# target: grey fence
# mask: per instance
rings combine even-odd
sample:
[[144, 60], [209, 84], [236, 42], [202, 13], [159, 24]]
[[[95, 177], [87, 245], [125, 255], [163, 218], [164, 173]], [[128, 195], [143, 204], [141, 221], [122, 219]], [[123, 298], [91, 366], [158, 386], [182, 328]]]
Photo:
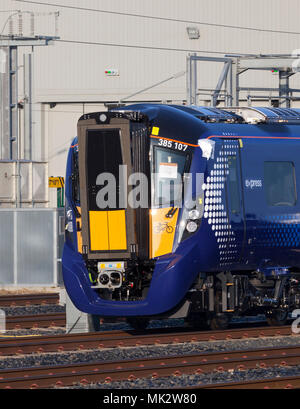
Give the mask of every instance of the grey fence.
[[30, 285], [50, 286], [62, 284], [61, 269], [61, 257], [63, 244], [64, 226], [64, 220], [63, 209], [0, 209], [0, 286], [9, 285], [23, 286]]

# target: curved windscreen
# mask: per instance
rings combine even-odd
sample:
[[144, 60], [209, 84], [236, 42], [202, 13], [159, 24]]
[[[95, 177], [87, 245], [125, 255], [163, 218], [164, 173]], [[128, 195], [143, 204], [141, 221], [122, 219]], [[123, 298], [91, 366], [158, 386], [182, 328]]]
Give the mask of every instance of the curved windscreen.
[[178, 205], [182, 202], [182, 195], [183, 189], [182, 182], [187, 160], [187, 155], [182, 152], [177, 152], [169, 149], [158, 147], [154, 147], [154, 173], [153, 180], [154, 184], [153, 193], [153, 198], [152, 202], [155, 207], [170, 207]]

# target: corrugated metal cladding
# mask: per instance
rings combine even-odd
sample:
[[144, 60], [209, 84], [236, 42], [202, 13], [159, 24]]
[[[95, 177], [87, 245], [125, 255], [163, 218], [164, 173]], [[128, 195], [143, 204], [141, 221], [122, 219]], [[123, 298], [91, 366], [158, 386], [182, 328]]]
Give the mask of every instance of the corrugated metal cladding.
[[28, 210], [6, 209], [8, 210], [0, 210], [0, 223], [1, 227], [0, 236], [0, 257], [1, 261], [0, 280], [0, 286], [7, 285], [56, 285], [62, 283], [61, 270], [61, 264], [58, 260], [61, 258], [63, 230], [60, 228], [62, 212], [50, 209]]
[[[83, 112], [101, 110], [104, 102], [117, 101], [137, 91], [152, 85], [186, 69], [186, 56], [188, 52], [196, 52], [200, 55], [218, 56], [231, 53], [256, 53], [268, 54], [291, 53], [300, 47], [300, 37], [299, 18], [300, 4], [299, 0], [284, 1], [280, 0], [209, 0], [109, 0], [63, 0], [39, 0], [25, 1], [1, 0], [0, 11], [18, 9], [45, 13], [59, 11], [59, 41], [48, 47], [36, 47], [34, 53], [34, 86], [35, 90], [34, 121], [34, 160], [49, 160], [49, 176], [64, 176], [67, 150], [72, 137], [76, 135], [76, 122]], [[186, 81], [183, 75], [130, 99], [130, 101], [181, 101], [186, 98]], [[241, 75], [240, 86], [278, 86], [278, 75], [270, 72], [250, 72]], [[198, 87], [203, 88], [212, 88], [216, 86], [222, 64], [202, 63], [199, 67]], [[53, 17], [39, 16], [36, 20], [35, 34], [54, 34]], [[199, 28], [200, 39], [190, 40], [186, 31], [189, 26]], [[290, 87], [300, 87], [300, 73], [291, 77]], [[106, 76], [105, 70], [118, 69], [119, 76]], [[8, 14], [0, 12], [0, 33]], [[51, 205], [56, 204], [56, 191], [50, 190]], [[41, 104], [50, 102], [58, 103], [54, 108]], [[20, 98], [22, 98], [22, 85], [20, 80]]]
[[[12, 10], [16, 8], [38, 12], [60, 11], [59, 34], [62, 39], [53, 46], [36, 48], [35, 55], [36, 94], [39, 101], [105, 101], [118, 99], [185, 69], [185, 56], [188, 51], [200, 52], [204, 54], [219, 53], [290, 53], [295, 49], [300, 48], [299, 20], [300, 4], [298, 0], [290, 0], [286, 2], [279, 0], [209, 0], [116, 0], [112, 1], [104, 0], [64, 0], [63, 4], [57, 0], [44, 0], [25, 2], [16, 2], [12, 0], [1, 0], [1, 8]], [[142, 98], [159, 99], [181, 99], [185, 97], [185, 78], [179, 78], [146, 93]], [[201, 71], [200, 86], [215, 86], [219, 69], [206, 64]], [[55, 34], [51, 24], [45, 24], [46, 18], [41, 16], [36, 18], [36, 33]], [[199, 27], [200, 35], [199, 40], [189, 40], [186, 30], [187, 26]], [[119, 69], [120, 77], [105, 77], [105, 70], [112, 68]], [[251, 76], [258, 84], [265, 85], [266, 78], [263, 74]], [[0, 27], [2, 26], [7, 14], [0, 13]], [[275, 78], [271, 74], [267, 76], [269, 83], [275, 83]], [[83, 44], [74, 43], [66, 41], [82, 42]], [[137, 17], [133, 15], [140, 15], [145, 17]]]

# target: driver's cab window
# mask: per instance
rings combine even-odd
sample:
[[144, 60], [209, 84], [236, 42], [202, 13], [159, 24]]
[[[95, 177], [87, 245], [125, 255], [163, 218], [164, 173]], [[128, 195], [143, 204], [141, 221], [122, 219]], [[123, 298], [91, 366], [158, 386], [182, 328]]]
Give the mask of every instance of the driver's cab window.
[[270, 206], [295, 206], [297, 198], [296, 187], [295, 171], [293, 162], [264, 162], [264, 185], [267, 204]]
[[188, 156], [184, 153], [175, 151], [168, 149], [155, 146], [154, 149], [154, 192], [152, 203], [154, 207], [161, 207], [180, 206], [182, 201], [182, 195], [183, 191], [182, 180], [186, 165]]

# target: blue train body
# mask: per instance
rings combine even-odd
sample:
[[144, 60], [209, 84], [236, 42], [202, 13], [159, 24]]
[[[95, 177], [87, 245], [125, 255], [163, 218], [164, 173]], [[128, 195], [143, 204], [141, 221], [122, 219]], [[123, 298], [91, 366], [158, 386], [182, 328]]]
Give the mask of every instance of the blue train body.
[[[74, 166], [78, 167], [79, 179], [88, 177], [81, 173], [84, 160], [77, 159], [82, 141], [74, 138], [68, 157], [66, 176], [66, 214], [67, 218], [66, 239], [63, 256], [63, 275], [66, 288], [74, 304], [82, 311], [102, 316], [134, 317], [143, 316], [172, 316], [177, 311], [185, 311], [184, 315], [197, 314], [211, 319], [235, 312], [241, 314], [262, 311], [276, 318], [279, 312], [287, 312], [299, 305], [298, 273], [300, 265], [300, 202], [298, 196], [300, 189], [300, 116], [297, 110], [264, 109], [252, 110], [226, 110], [194, 107], [142, 104], [118, 109], [102, 114], [105, 121], [101, 126], [100, 113], [83, 116], [80, 122], [88, 127], [107, 127], [112, 118], [116, 118], [116, 128], [119, 121], [128, 121], [131, 141], [138, 129], [142, 129], [147, 139], [145, 161], [150, 160], [150, 173], [152, 173], [156, 155], [169, 155], [167, 161], [179, 161], [174, 166], [179, 166], [185, 153], [186, 168], [190, 176], [182, 197], [182, 206], [173, 204], [153, 206], [153, 197], [147, 211], [161, 216], [147, 217], [147, 231], [150, 237], [146, 243], [150, 249], [146, 255], [140, 257], [138, 253], [120, 257], [120, 252], [106, 250], [110, 257], [101, 259], [101, 250], [94, 260], [89, 258], [89, 250], [81, 249], [78, 209], [82, 207], [82, 197], [88, 187], [80, 185], [80, 201], [74, 197], [74, 184], [80, 182], [74, 176]], [[121, 286], [115, 288], [102, 286], [96, 279], [102, 271], [99, 266], [102, 261], [105, 267], [110, 262], [121, 261], [126, 263], [121, 276]], [[157, 224], [173, 231], [171, 248], [166, 232], [160, 234], [166, 238], [155, 239]], [[172, 171], [171, 164], [157, 158], [161, 172]], [[193, 199], [197, 209], [193, 213], [185, 204]], [[245, 112], [258, 116], [248, 123]], [[134, 268], [125, 262], [130, 259], [136, 263]], [[90, 229], [90, 236], [85, 241], [91, 245], [92, 234]], [[176, 213], [176, 222], [172, 214], [172, 208]], [[167, 209], [163, 217], [160, 209]], [[157, 223], [155, 217], [164, 218]], [[153, 195], [153, 178], [150, 191]], [[91, 221], [92, 213], [85, 223]]]

